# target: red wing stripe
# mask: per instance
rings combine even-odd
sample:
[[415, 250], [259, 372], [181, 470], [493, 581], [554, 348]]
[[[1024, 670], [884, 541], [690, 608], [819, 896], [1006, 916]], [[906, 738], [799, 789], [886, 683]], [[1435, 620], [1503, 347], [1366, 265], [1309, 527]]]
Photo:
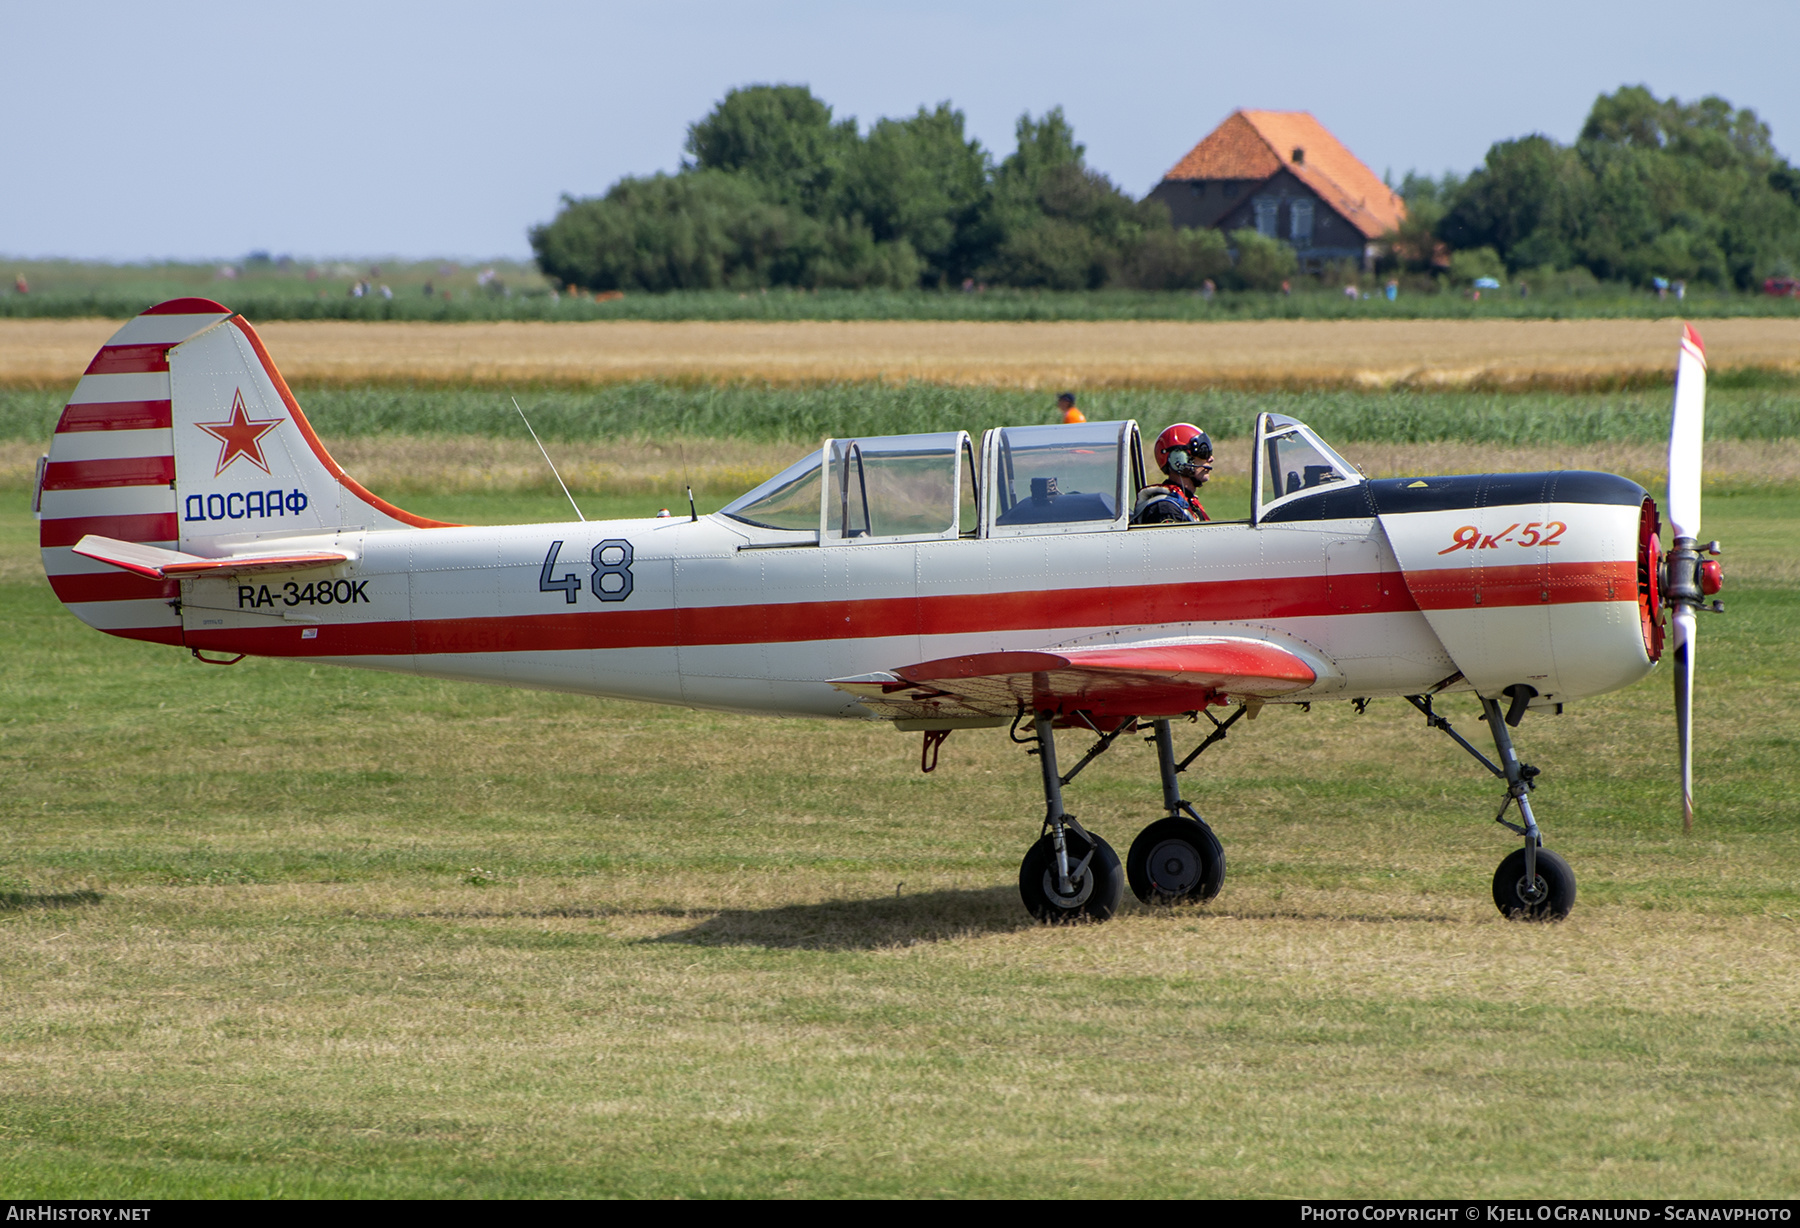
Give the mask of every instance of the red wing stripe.
[[1210, 675], [1215, 677], [1252, 678], [1304, 686], [1316, 682], [1316, 672], [1297, 656], [1278, 646], [1242, 642], [1132, 647], [1070, 652], [1069, 662], [1072, 669], [1171, 675]]
[[179, 580], [154, 580], [122, 571], [102, 573], [78, 574], [50, 576], [50, 584], [55, 593], [64, 603], [144, 599], [174, 599], [180, 596]]
[[118, 374], [168, 371], [167, 350], [171, 347], [165, 343], [158, 344], [110, 345], [102, 347], [86, 369], [85, 374]]
[[171, 401], [167, 400], [83, 403], [67, 405], [56, 427], [57, 433], [168, 428], [172, 425]]
[[151, 543], [179, 540], [179, 518], [174, 512], [160, 513], [44, 519], [40, 524], [40, 547], [74, 546], [85, 536], [92, 534], [124, 541]]
[[115, 487], [169, 485], [175, 478], [174, 458], [169, 456], [56, 462], [46, 466], [42, 489], [46, 491], [64, 491]]

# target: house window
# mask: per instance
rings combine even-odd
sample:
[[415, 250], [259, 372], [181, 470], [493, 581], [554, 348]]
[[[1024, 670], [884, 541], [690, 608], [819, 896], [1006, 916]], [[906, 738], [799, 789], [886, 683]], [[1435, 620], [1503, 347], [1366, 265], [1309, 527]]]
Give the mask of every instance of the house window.
[[1297, 247], [1310, 246], [1312, 242], [1314, 213], [1313, 202], [1309, 200], [1295, 200], [1290, 203], [1290, 240]]
[[1272, 197], [1256, 197], [1253, 202], [1255, 228], [1259, 234], [1272, 238], [1276, 237], [1279, 205], [1279, 199]]

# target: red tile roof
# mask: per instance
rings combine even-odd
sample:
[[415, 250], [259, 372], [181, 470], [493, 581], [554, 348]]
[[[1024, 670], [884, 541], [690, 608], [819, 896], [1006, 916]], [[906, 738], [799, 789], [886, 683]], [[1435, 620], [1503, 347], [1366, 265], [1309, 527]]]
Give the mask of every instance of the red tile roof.
[[[1231, 115], [1170, 170], [1164, 179], [1182, 181], [1223, 179], [1266, 180], [1285, 167], [1371, 240], [1397, 228], [1406, 216], [1405, 203], [1317, 121], [1309, 112], [1239, 110]], [[1303, 151], [1301, 161], [1293, 160], [1296, 149]]]

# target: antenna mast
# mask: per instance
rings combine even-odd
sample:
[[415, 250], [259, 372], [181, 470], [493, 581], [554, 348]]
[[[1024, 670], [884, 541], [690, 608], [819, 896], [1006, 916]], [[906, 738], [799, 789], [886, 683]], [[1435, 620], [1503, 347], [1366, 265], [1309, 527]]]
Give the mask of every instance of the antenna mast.
[[515, 397], [512, 397], [512, 402], [540, 450], [575, 512], [580, 522], [585, 523], [585, 518], [557, 469]]

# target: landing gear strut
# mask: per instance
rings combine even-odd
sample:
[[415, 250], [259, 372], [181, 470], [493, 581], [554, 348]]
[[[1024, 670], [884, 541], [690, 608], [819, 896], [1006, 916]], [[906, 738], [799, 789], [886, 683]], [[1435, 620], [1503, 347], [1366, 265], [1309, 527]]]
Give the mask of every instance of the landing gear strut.
[[[1451, 727], [1449, 720], [1433, 712], [1430, 696], [1408, 696], [1408, 700], [1426, 717], [1428, 725], [1445, 733], [1493, 774], [1506, 782], [1507, 792], [1494, 821], [1523, 837], [1524, 847], [1505, 858], [1496, 872], [1493, 884], [1494, 903], [1505, 916], [1527, 920], [1560, 921], [1571, 911], [1577, 894], [1573, 872], [1561, 856], [1542, 847], [1543, 841], [1528, 798], [1540, 770], [1518, 759], [1507, 727], [1516, 727], [1524, 713], [1527, 701], [1536, 693], [1526, 688], [1507, 688], [1511, 708], [1503, 714], [1498, 699], [1481, 697], [1483, 712], [1503, 766], [1493, 763]], [[1522, 823], [1513, 823], [1506, 818], [1507, 810], [1516, 804]]]
[[[1176, 765], [1170, 720], [1163, 719], [1152, 722], [1153, 738], [1158, 757], [1166, 816], [1150, 824], [1134, 839], [1126, 858], [1126, 871], [1133, 893], [1144, 903], [1202, 903], [1215, 898], [1222, 886], [1226, 871], [1224, 850], [1216, 835], [1180, 795], [1177, 773], [1187, 764]], [[1219, 726], [1222, 731], [1239, 715], [1235, 714]], [[1215, 732], [1213, 739], [1223, 738], [1223, 732]]]
[[1046, 802], [1043, 836], [1027, 851], [1020, 868], [1020, 894], [1027, 910], [1037, 919], [1049, 922], [1110, 919], [1123, 899], [1123, 877], [1118, 857], [1106, 841], [1084, 829], [1076, 819], [1064, 809], [1056, 758], [1052, 711], [1034, 713], [1035, 745], [1030, 752], [1039, 756]]
[[1043, 836], [1029, 849], [1020, 868], [1020, 892], [1028, 911], [1041, 920], [1106, 920], [1118, 909], [1127, 877], [1134, 894], [1145, 903], [1205, 902], [1217, 896], [1225, 877], [1225, 856], [1218, 838], [1180, 794], [1177, 776], [1205, 751], [1224, 738], [1233, 724], [1252, 709], [1242, 706], [1222, 721], [1201, 710], [1215, 728], [1191, 753], [1177, 763], [1169, 719], [1151, 720], [1162, 783], [1165, 816], [1146, 827], [1133, 842], [1124, 868], [1108, 842], [1089, 832], [1063, 807], [1062, 788], [1126, 733], [1142, 727], [1136, 720], [1122, 719], [1105, 733], [1083, 712], [1075, 713], [1099, 738], [1067, 774], [1058, 774], [1053, 724], [1056, 712], [1033, 713], [1033, 737], [1021, 737], [1017, 731], [1026, 714], [1022, 706], [1014, 721], [1012, 737], [1040, 759], [1046, 805]]

